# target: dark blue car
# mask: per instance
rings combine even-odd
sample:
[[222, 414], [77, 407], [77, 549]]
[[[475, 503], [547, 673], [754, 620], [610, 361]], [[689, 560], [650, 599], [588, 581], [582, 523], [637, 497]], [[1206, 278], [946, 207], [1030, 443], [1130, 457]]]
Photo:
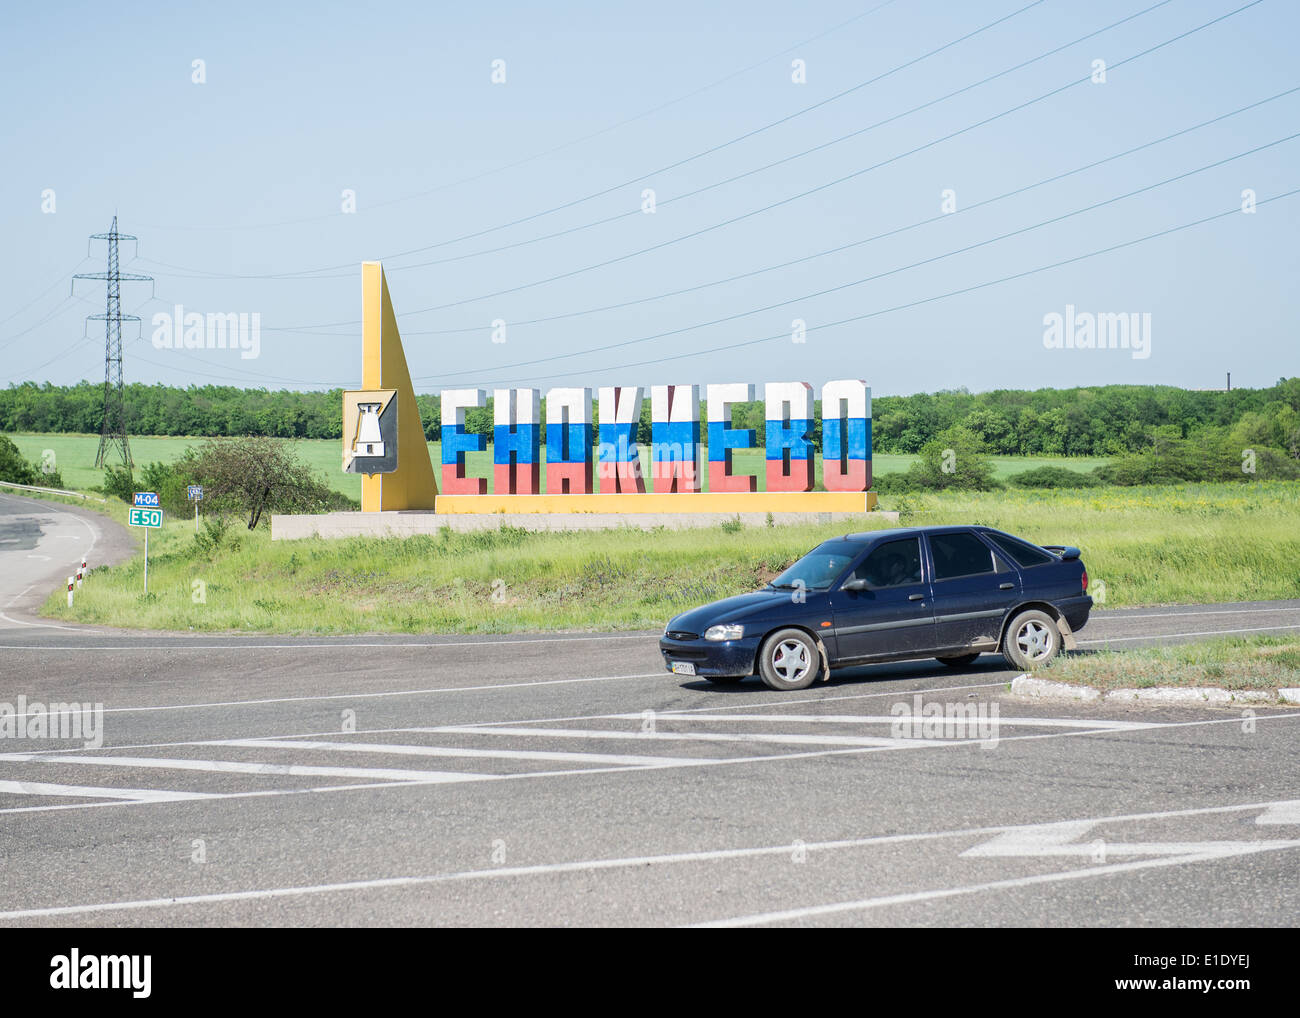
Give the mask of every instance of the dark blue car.
[[932, 656], [953, 667], [968, 664], [984, 652], [1000, 652], [1014, 666], [1025, 671], [1051, 660], [1087, 622], [1093, 600], [1087, 594], [1088, 577], [1077, 547], [1041, 546], [981, 525], [893, 529], [846, 535], [819, 544], [761, 590], [711, 603], [676, 616], [668, 624], [659, 645], [668, 670], [727, 685], [756, 673], [774, 690], [796, 690], [828, 676], [831, 668]]

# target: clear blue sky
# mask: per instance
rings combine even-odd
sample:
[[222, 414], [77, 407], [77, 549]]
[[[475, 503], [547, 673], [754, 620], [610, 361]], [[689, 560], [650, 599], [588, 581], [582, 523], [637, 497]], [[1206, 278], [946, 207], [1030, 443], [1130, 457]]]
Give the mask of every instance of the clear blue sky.
[[[832, 97], [1021, 9], [1029, 0], [831, 0], [620, 5], [562, 1], [556, 4], [393, 4], [21, 5], [6, 13], [0, 76], [5, 101], [0, 168], [0, 382], [102, 380], [103, 326], [82, 319], [103, 309], [103, 283], [67, 283], [73, 271], [102, 271], [104, 244], [86, 241], [118, 219], [141, 243], [123, 247], [123, 270], [153, 274], [157, 284], [125, 284], [123, 306], [146, 320], [124, 329], [128, 381], [306, 388], [360, 383], [360, 261], [383, 259], [416, 388], [633, 384], [865, 377], [878, 395], [944, 389], [1148, 383], [1263, 386], [1300, 371], [1297, 339], [1300, 194], [1127, 248], [955, 296], [941, 296], [1239, 208], [1245, 188], [1264, 200], [1300, 187], [1300, 139], [1272, 144], [1300, 130], [1300, 92], [982, 208], [965, 209], [1300, 86], [1300, 8], [1288, 0], [1267, 0], [1120, 67], [1112, 65], [1240, 7], [1249, 0], [1176, 0], [980, 86], [875, 128], [871, 127], [1151, 7], [1157, 0], [1044, 1], [966, 40], [836, 99]], [[149, 317], [178, 303], [190, 311], [261, 313], [261, 355], [154, 349]], [[1044, 349], [1044, 316], [1069, 305], [1088, 312], [1150, 312], [1152, 353]], [[808, 296], [971, 246], [1266, 145], [1266, 149], [1065, 220], [822, 296]], [[691, 288], [825, 251], [940, 216], [943, 191], [954, 190], [957, 214], [795, 265], [612, 310], [591, 310]], [[1105, 84], [1083, 83], [904, 158], [893, 158], [1089, 75], [1097, 58], [1109, 63]], [[894, 161], [803, 197], [792, 197], [885, 160]], [[793, 318], [807, 322], [806, 343], [788, 339]], [[656, 213], [640, 213], [643, 188], [655, 189]], [[340, 212], [342, 190], [355, 190], [357, 213]], [[507, 322], [506, 343], [492, 342], [492, 320]], [[791, 81], [793, 59], [805, 61], [806, 84]], [[492, 83], [493, 60], [505, 60], [506, 83]], [[206, 83], [192, 83], [193, 60], [205, 61]], [[56, 212], [42, 213], [44, 190], [55, 191]], [[744, 179], [672, 200], [745, 172]], [[670, 336], [592, 352], [668, 331]]]

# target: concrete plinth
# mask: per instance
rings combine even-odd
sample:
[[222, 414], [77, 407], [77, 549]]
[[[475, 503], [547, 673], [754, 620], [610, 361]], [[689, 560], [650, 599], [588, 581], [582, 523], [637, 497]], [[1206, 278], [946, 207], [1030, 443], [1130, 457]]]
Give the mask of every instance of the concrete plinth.
[[408, 511], [342, 512], [313, 515], [273, 515], [271, 523], [272, 540], [290, 540], [307, 538], [396, 537], [437, 533], [444, 527], [456, 532], [492, 530], [507, 526], [536, 531], [571, 531], [631, 528], [635, 529], [715, 527], [726, 521], [739, 519], [743, 526], [767, 526], [769, 515], [774, 525], [844, 523], [867, 523], [883, 520], [898, 522], [897, 512], [838, 512], [638, 513], [446, 513], [412, 510]]

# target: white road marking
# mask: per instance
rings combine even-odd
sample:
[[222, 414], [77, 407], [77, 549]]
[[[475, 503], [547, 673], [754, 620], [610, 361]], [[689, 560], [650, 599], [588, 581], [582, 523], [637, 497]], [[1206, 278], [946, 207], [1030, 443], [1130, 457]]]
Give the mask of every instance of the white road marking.
[[1300, 613], [1300, 605], [1286, 607], [1223, 609], [1217, 609], [1186, 611], [1172, 611], [1160, 613], [1138, 614], [1120, 614], [1098, 613], [1089, 620], [1093, 623], [1103, 622], [1107, 623], [1114, 622], [1119, 623], [1133, 619], [1172, 618], [1187, 616], [1248, 614], [1270, 612], [1293, 612]]
[[1124, 637], [1111, 637], [1103, 639], [1085, 640], [1078, 640], [1079, 646], [1092, 645], [1106, 645], [1112, 643], [1148, 640], [1171, 639], [1198, 636], [1230, 635], [1239, 633], [1284, 631], [1300, 629], [1300, 625], [1286, 625], [1282, 626], [1244, 628], [1217, 630], [1207, 630], [1191, 632]]
[[906, 748], [913, 740], [902, 740], [893, 738], [837, 735], [815, 735], [772, 733], [705, 733], [697, 732], [681, 733], [633, 730], [625, 731], [586, 729], [547, 729], [524, 727], [441, 726], [436, 728], [414, 729], [420, 732], [435, 733], [506, 735], [534, 737], [603, 739], [642, 741], [698, 741], [851, 746], [889, 748]]
[[1105, 857], [1127, 855], [1193, 855], [1203, 857], [1239, 855], [1245, 847], [1255, 850], [1300, 847], [1300, 841], [1277, 841], [1125, 842], [1099, 839], [1091, 843], [1080, 842], [1097, 824], [1089, 821], [1066, 821], [1006, 832], [961, 853], [962, 857], [1093, 857], [1104, 863]]
[[201, 745], [260, 748], [301, 749], [402, 755], [532, 760], [562, 762], [584, 761], [596, 764], [619, 764], [638, 767], [696, 763], [699, 758], [681, 758], [576, 752], [497, 749], [476, 749], [451, 747], [360, 742], [299, 741], [295, 739], [249, 739], [213, 740]]
[[[679, 764], [661, 764], [655, 769], [672, 769], [676, 767], [748, 765], [890, 751], [903, 748], [916, 749], [943, 749], [952, 747], [977, 745], [979, 740], [934, 739], [892, 740], [887, 745], [830, 749], [729, 758], [702, 758]], [[233, 799], [288, 795], [417, 787], [425, 783], [418, 781], [354, 783], [347, 785], [210, 794], [210, 799]], [[520, 773], [489, 776], [501, 781], [631, 772], [641, 768], [611, 767]], [[1064, 731], [1000, 737], [999, 744], [1084, 736], [1127, 734], [1109, 729]], [[139, 805], [132, 802], [104, 802], [98, 803], [0, 808], [0, 814], [31, 812], [43, 812], [113, 806]], [[1180, 722], [1153, 722], [1146, 728], [1159, 730], [1220, 725], [1241, 725], [1239, 716]], [[1300, 719], [1300, 713], [1258, 715], [1257, 723]], [[74, 751], [44, 754], [52, 760], [75, 760]], [[1, 760], [24, 754], [0, 754]], [[198, 742], [170, 745], [205, 745]]]
[[[470, 881], [483, 881], [668, 865], [701, 863], [768, 856], [788, 856], [792, 846], [788, 844], [597, 859], [403, 877], [375, 878], [335, 883], [34, 908], [0, 911], [0, 920], [91, 914], [133, 910], [170, 908]], [[717, 924], [744, 925], [764, 921], [778, 921], [781, 916], [800, 917], [832, 911], [846, 911], [993, 889], [1092, 876], [1203, 860], [1194, 856], [1101, 866], [1027, 878], [823, 906], [721, 921]], [[809, 852], [828, 852], [896, 844], [993, 835], [1043, 826], [1042, 824], [995, 826], [806, 843], [802, 847]], [[1092, 818], [1071, 822], [1095, 824], [1168, 819], [1263, 810], [1300, 804], [1300, 800], [1279, 800]]]
[[168, 769], [224, 773], [301, 776], [323, 776], [404, 782], [447, 783], [496, 779], [501, 775], [466, 772], [447, 772], [378, 768], [357, 768], [253, 762], [161, 758], [61, 756], [44, 754], [7, 754], [5, 759], [20, 762], [34, 762], [96, 766]]
[[1259, 825], [1300, 825], [1300, 801], [1292, 801], [1271, 805], [1255, 822]]
[[[1131, 862], [1100, 865], [1061, 872], [1001, 880], [955, 887], [907, 893], [716, 920], [692, 925], [698, 928], [729, 928], [760, 925], [909, 904], [989, 891], [1014, 889], [1065, 881], [1201, 862], [1219, 861], [1224, 857], [1218, 853], [1206, 855], [1184, 855]], [[1266, 847], [1244, 849], [1234, 854], [1243, 855], [1291, 847], [1300, 847], [1300, 842], [1280, 844], [1260, 843]]]
[[[900, 720], [899, 715], [778, 715], [755, 714], [749, 715], [680, 714], [669, 712], [654, 712], [655, 721], [694, 722], [753, 721], [792, 723], [893, 724]], [[996, 719], [988, 718], [987, 724], [1020, 726], [1098, 729], [1107, 728], [1118, 730], [1149, 728], [1150, 723], [1111, 720], [1006, 716], [999, 714]], [[606, 715], [611, 719], [642, 720], [644, 715], [636, 713]], [[947, 719], [935, 717], [935, 721]]]
[[83, 786], [7, 780], [0, 780], [0, 793], [22, 795], [41, 795], [46, 796], [121, 799], [137, 802], [169, 802], [213, 797], [208, 793], [92, 786]]
[[256, 706], [287, 703], [322, 701], [375, 699], [391, 697], [482, 691], [552, 685], [657, 677], [667, 673], [655, 672], [637, 674], [528, 681], [504, 684], [455, 687], [443, 687], [409, 690], [319, 695], [219, 702], [206, 702], [170, 705], [147, 705], [131, 707], [106, 708], [103, 713], [139, 713], [208, 708]]
[[[348, 638], [342, 637], [339, 642], [317, 643], [268, 644], [254, 642], [258, 634], [250, 634], [250, 638], [239, 643], [217, 644], [191, 634], [179, 634], [167, 638], [171, 644], [144, 645], [140, 644], [112, 645], [81, 643], [74, 645], [38, 645], [0, 644], [0, 650], [7, 650], [88, 652], [162, 650], [166, 651], [191, 650], [198, 652], [209, 650], [249, 650], [253, 651], [321, 649], [328, 650], [353, 649], [436, 649], [446, 647], [473, 647], [510, 646], [543, 643], [576, 643], [597, 641], [634, 640], [658, 640], [659, 636], [651, 634], [616, 634], [607, 633], [588, 636], [560, 636], [503, 640], [424, 642], [394, 642], [372, 643], [343, 642]], [[79, 632], [94, 631], [88, 628], [73, 630]], [[191, 647], [177, 646], [190, 641]]]

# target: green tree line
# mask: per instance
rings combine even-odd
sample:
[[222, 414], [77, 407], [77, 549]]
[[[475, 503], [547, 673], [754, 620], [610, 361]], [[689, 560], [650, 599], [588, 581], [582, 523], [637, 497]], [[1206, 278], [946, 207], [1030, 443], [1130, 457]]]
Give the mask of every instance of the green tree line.
[[[1256, 435], [1262, 444], [1300, 455], [1300, 378], [1287, 378], [1268, 388], [1221, 391], [1195, 391], [1166, 386], [1119, 385], [1066, 389], [1005, 390], [973, 394], [963, 389], [903, 396], [881, 396], [873, 399], [873, 451], [880, 453], [918, 453], [938, 435], [955, 427], [973, 436], [985, 453], [995, 455], [1120, 456], [1148, 451], [1157, 434], [1195, 441], [1200, 436], [1221, 436], [1234, 429]], [[341, 390], [299, 392], [204, 385], [185, 388], [137, 383], [125, 387], [129, 432], [137, 435], [341, 439]], [[98, 433], [102, 417], [103, 384], [83, 382], [67, 387], [27, 382], [0, 390], [0, 432]], [[759, 445], [765, 435], [763, 402], [736, 405], [732, 424], [755, 430]], [[416, 396], [427, 439], [440, 439], [440, 398], [434, 395]], [[468, 430], [492, 438], [492, 398], [487, 406], [466, 412]], [[645, 399], [637, 439], [650, 442], [650, 400]], [[813, 443], [820, 450], [821, 425], [817, 402]]]

